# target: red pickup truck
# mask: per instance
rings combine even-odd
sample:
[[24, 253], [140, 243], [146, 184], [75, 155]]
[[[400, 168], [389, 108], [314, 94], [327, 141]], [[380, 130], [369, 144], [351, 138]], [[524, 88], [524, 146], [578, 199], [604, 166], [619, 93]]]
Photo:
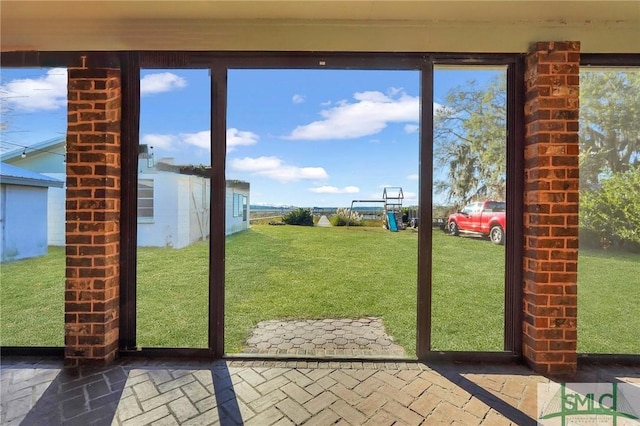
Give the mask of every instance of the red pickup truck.
[[494, 244], [504, 244], [506, 228], [506, 203], [501, 201], [484, 201], [468, 204], [463, 210], [449, 216], [447, 222], [447, 229], [449, 234], [457, 236], [462, 232], [480, 234], [489, 238]]

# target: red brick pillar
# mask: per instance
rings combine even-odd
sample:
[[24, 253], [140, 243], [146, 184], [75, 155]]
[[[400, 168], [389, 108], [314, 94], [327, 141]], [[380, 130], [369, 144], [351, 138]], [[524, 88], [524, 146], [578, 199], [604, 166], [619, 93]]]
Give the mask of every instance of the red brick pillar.
[[524, 268], [523, 333], [523, 353], [526, 360], [536, 372], [549, 375], [569, 375], [575, 373], [577, 368], [576, 348], [578, 224], [578, 154], [579, 74], [580, 42], [541, 42], [533, 45], [526, 59], [525, 83], [526, 87], [525, 188], [524, 239], [525, 243]]
[[120, 183], [120, 120], [121, 112], [120, 73], [119, 69], [97, 68], [69, 68], [68, 73], [68, 129], [67, 134], [66, 271], [65, 312], [65, 359], [69, 365], [93, 363], [104, 364], [113, 360], [117, 354], [119, 325], [119, 243]]

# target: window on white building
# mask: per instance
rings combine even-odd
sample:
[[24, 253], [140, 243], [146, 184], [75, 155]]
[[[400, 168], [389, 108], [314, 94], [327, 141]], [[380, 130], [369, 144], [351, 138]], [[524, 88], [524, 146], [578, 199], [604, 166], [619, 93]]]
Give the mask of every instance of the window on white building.
[[154, 193], [154, 187], [152, 179], [138, 179], [138, 204], [137, 211], [138, 219], [153, 219], [154, 215], [153, 203]]

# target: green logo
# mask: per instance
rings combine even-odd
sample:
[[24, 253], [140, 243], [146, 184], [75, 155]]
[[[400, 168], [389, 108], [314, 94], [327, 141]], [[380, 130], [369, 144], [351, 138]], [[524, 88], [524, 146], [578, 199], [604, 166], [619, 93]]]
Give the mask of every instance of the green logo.
[[[640, 410], [635, 399], [630, 396], [635, 405], [630, 402], [623, 390], [629, 389], [630, 384], [608, 383], [575, 383], [571, 384], [561, 383], [559, 388], [548, 403], [543, 406], [539, 416], [539, 420], [548, 420], [552, 419], [559, 420], [561, 425], [564, 426], [575, 421], [596, 424], [611, 424], [616, 426], [619, 420], [623, 420], [626, 425], [628, 421], [639, 420], [636, 410]], [[539, 402], [541, 396], [539, 387]], [[546, 421], [541, 424], [551, 424]]]

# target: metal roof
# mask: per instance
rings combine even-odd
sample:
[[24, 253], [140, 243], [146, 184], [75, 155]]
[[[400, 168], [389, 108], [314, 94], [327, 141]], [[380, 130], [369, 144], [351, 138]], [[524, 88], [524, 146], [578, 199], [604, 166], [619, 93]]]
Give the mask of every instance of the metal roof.
[[26, 186], [45, 187], [57, 187], [62, 188], [64, 184], [64, 181], [18, 167], [2, 162], [0, 165], [0, 182], [3, 184], [9, 184]]

